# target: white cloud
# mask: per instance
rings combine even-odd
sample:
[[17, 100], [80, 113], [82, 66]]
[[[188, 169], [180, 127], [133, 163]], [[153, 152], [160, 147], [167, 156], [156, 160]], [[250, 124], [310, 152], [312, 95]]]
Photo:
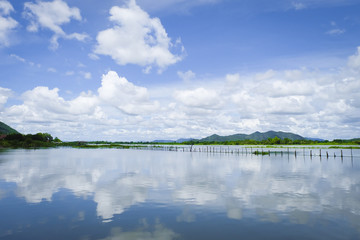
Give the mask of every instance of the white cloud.
[[14, 9], [12, 5], [6, 0], [1, 0], [0, 3], [0, 13], [5, 15], [9, 15], [10, 13], [10, 12], [14, 11]]
[[176, 91], [174, 94], [174, 98], [186, 106], [199, 108], [210, 109], [218, 108], [221, 104], [221, 100], [218, 95], [218, 92], [212, 89], [199, 88], [195, 88], [197, 89], [191, 90]]
[[345, 33], [347, 31], [344, 29], [334, 28], [336, 29], [332, 29], [326, 32], [326, 34], [333, 35], [340, 35]]
[[[291, 131], [304, 136], [326, 138], [348, 138], [357, 137], [360, 133], [360, 83], [359, 79], [360, 63], [360, 47], [354, 55], [349, 57], [348, 64], [336, 70], [312, 70], [308, 69], [270, 70], [259, 73], [243, 74], [234, 73], [212, 79], [195, 79], [184, 88], [184, 82], [173, 85], [146, 88], [135, 84], [124, 77], [119, 77], [116, 72], [111, 71], [104, 75], [96, 93], [82, 93], [79, 97], [68, 100], [62, 98], [60, 89], [51, 89], [43, 87], [36, 88], [23, 94], [23, 104], [3, 108], [2, 115], [4, 121], [22, 124], [31, 130], [49, 123], [55, 132], [57, 124], [67, 122], [72, 130], [63, 131], [59, 137], [71, 140], [78, 138], [116, 140], [134, 140], [177, 139], [183, 137], [201, 138], [214, 133], [223, 135], [273, 130]], [[95, 134], [92, 129], [96, 129], [101, 135]], [[191, 76], [193, 72], [181, 73]]]
[[152, 66], [147, 66], [144, 70], [143, 68], [143, 73], [148, 74], [151, 72], [152, 68]]
[[238, 74], [227, 74], [226, 76], [226, 80], [229, 85], [232, 86], [230, 85], [235, 85], [239, 83], [240, 79], [240, 75]]
[[26, 106], [35, 108], [41, 111], [45, 111], [51, 113], [67, 114], [76, 115], [85, 114], [89, 114], [93, 112], [96, 105], [96, 100], [91, 93], [87, 94], [83, 93], [78, 97], [68, 102], [58, 95], [59, 89], [55, 88], [54, 89], [50, 89], [46, 87], [37, 87], [32, 90], [25, 92], [23, 95], [24, 102]]
[[4, 105], [7, 101], [10, 96], [12, 95], [12, 91], [9, 89], [0, 87], [0, 111]]
[[348, 66], [353, 69], [357, 69], [360, 70], [360, 47], [358, 47], [356, 52], [355, 55], [350, 56], [348, 62]]
[[37, 32], [40, 27], [46, 29], [51, 30], [54, 34], [51, 39], [51, 47], [55, 49], [58, 47], [58, 38], [73, 39], [80, 41], [84, 41], [89, 36], [84, 33], [78, 33], [66, 34], [63, 30], [61, 26], [70, 22], [72, 19], [80, 21], [82, 20], [79, 9], [75, 7], [69, 7], [65, 1], [59, 0], [55, 0], [52, 2], [37, 1], [36, 3], [28, 2], [24, 3], [24, 16], [30, 20], [30, 25], [28, 25], [27, 30], [31, 32]]
[[92, 78], [92, 74], [89, 72], [82, 72], [81, 70], [80, 74], [86, 79], [91, 79]]
[[181, 60], [181, 56], [171, 53], [170, 49], [174, 46], [158, 18], [152, 18], [136, 4], [135, 0], [130, 0], [126, 6], [120, 7], [116, 6], [111, 8], [110, 13], [110, 21], [114, 22], [114, 27], [105, 30], [98, 33], [97, 38], [97, 44], [95, 48], [95, 53], [109, 56], [120, 65], [135, 64], [143, 66], [147, 66], [151, 65], [158, 66], [160, 70]]
[[21, 62], [25, 63], [27, 61], [25, 59], [15, 54], [10, 54], [10, 58], [11, 57]]
[[196, 75], [195, 73], [190, 70], [189, 70], [185, 72], [179, 71], [178, 70], [177, 74], [179, 77], [180, 78], [185, 82], [190, 82], [195, 79]]
[[127, 114], [134, 115], [144, 114], [156, 111], [158, 108], [158, 102], [153, 102], [149, 100], [149, 95], [147, 89], [143, 87], [136, 86], [123, 77], [119, 77], [116, 72], [111, 71], [104, 75], [103, 74], [101, 86], [98, 90], [99, 95], [100, 99], [122, 111]]
[[[42, 66], [41, 64], [37, 63], [35, 63], [18, 55], [14, 54], [10, 54], [9, 56], [14, 59], [15, 59], [20, 62], [27, 64], [32, 67], [34, 67], [41, 68]], [[56, 69], [54, 68], [48, 68], [48, 72], [49, 70], [50, 72], [55, 70], [56, 72]]]
[[276, 71], [275, 71], [271, 69], [267, 71], [262, 73], [258, 73], [255, 75], [255, 79], [259, 81], [264, 80], [266, 80], [272, 78], [276, 75]]
[[27, 122], [42, 123], [53, 123], [61, 121], [75, 121], [79, 120], [78, 116], [89, 116], [94, 114], [97, 104], [97, 98], [90, 93], [82, 93], [75, 99], [68, 101], [59, 96], [57, 88], [51, 89], [47, 87], [37, 87], [22, 94], [23, 104], [19, 105], [14, 105], [4, 110], [4, 114], [8, 117], [10, 121], [16, 123], [16, 122], [23, 123]]
[[1, 0], [0, 3], [0, 47], [3, 46], [9, 46], [10, 44], [9, 36], [12, 30], [16, 28], [18, 24], [19, 23], [9, 16], [9, 14], [14, 10], [12, 6], [9, 2], [5, 0]]
[[263, 83], [261, 90], [260, 88], [258, 93], [262, 93], [275, 98], [279, 97], [294, 96], [310, 96], [314, 93], [317, 86], [311, 82], [304, 80], [295, 81], [293, 82], [281, 80], [275, 80]]
[[96, 54], [92, 53], [89, 53], [88, 56], [90, 59], [95, 60], [99, 60], [99, 58]]
[[[143, 115], [147, 118], [159, 110], [159, 103], [156, 101], [152, 101], [146, 88], [137, 86], [128, 81], [124, 78], [119, 77], [116, 73], [111, 71], [103, 76], [101, 85], [98, 89], [98, 95], [89, 92], [87, 93], [83, 92], [78, 96], [70, 100], [66, 100], [59, 95], [60, 91], [58, 88], [50, 89], [47, 87], [37, 87], [22, 94], [23, 103], [18, 105], [13, 105], [7, 108], [2, 111], [3, 121], [15, 124], [28, 126], [23, 128], [24, 133], [43, 128], [45, 124], [48, 132], [58, 132], [59, 124], [63, 125], [67, 125], [72, 128], [76, 125], [76, 131], [70, 130], [65, 130], [60, 133], [66, 135], [65, 139], [76, 139], [88, 133], [90, 137], [94, 132], [88, 128], [96, 129], [100, 132], [107, 132], [106, 135], [112, 138], [117, 133], [122, 133], [128, 135], [132, 135], [139, 131], [139, 126], [135, 124], [140, 122], [144, 125], [144, 121]], [[11, 91], [8, 88], [1, 92], [1, 106], [5, 103]], [[109, 131], [109, 125], [115, 127]], [[80, 136], [78, 131], [84, 132]]]

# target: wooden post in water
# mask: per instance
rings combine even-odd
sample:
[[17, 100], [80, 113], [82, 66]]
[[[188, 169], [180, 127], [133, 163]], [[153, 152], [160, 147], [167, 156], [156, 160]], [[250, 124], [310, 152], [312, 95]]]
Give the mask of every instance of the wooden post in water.
[[352, 147], [350, 148], [351, 152], [351, 158], [353, 158]]
[[321, 149], [319, 149], [319, 155], [321, 159]]
[[343, 151], [341, 149], [341, 158], [343, 158]]
[[297, 155], [296, 153], [296, 149], [294, 153], [295, 153], [295, 159]]
[[310, 157], [312, 157], [312, 150], [310, 150]]
[[327, 160], [329, 157], [328, 151], [327, 150], [326, 152]]

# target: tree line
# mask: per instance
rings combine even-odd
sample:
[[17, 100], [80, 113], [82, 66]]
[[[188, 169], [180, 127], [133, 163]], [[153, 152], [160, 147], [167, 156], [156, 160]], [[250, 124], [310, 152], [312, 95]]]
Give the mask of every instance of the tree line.
[[48, 147], [52, 147], [56, 146], [56, 144], [61, 142], [61, 140], [56, 137], [55, 140], [49, 133], [45, 133], [27, 134], [26, 135], [18, 133], [14, 133], [8, 135], [2, 139], [0, 141], [0, 147], [7, 148], [31, 148]]

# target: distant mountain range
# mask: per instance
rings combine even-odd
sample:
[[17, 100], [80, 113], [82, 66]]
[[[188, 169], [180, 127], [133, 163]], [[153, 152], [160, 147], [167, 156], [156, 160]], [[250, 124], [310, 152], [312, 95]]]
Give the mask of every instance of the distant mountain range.
[[152, 142], [157, 143], [176, 143], [174, 142], [178, 143], [182, 143], [188, 141], [196, 140], [197, 139], [189, 138], [181, 138], [175, 141], [176, 140], [155, 140]]
[[[279, 137], [277, 138], [283, 139], [287, 138], [291, 140], [300, 140], [311, 139], [309, 138], [305, 138], [299, 135], [287, 132], [275, 131], [270, 131], [262, 133], [257, 131], [251, 134], [237, 134], [226, 136], [221, 136], [216, 134], [200, 139], [186, 138], [182, 138], [175, 141], [176, 140], [156, 140], [152, 142], [159, 143], [180, 143], [188, 141], [193, 141], [191, 140], [202, 142], [218, 142], [235, 141], [252, 140], [259, 141], [266, 140], [270, 138]], [[324, 141], [321, 139], [316, 139], [322, 141]]]
[[266, 140], [270, 138], [279, 137], [277, 138], [283, 139], [287, 138], [291, 140], [304, 140], [305, 138], [299, 135], [287, 132], [283, 132], [279, 131], [278, 132], [274, 131], [270, 131], [262, 133], [257, 131], [251, 134], [237, 134], [226, 136], [220, 136], [216, 134], [203, 138], [198, 141], [203, 142], [216, 142], [235, 141], [250, 140], [261, 141]]
[[6, 124], [0, 121], [0, 134], [8, 135], [9, 134], [16, 133], [20, 133]]

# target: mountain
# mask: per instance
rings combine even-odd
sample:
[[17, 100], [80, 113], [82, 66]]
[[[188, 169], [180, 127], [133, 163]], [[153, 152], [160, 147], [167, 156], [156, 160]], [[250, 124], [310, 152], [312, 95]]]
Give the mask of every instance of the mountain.
[[317, 138], [315, 138], [305, 137], [306, 140], [308, 140], [322, 142], [327, 141], [325, 139]]
[[181, 138], [175, 141], [176, 140], [155, 140], [151, 142], [158, 143], [183, 143], [183, 142], [195, 140], [196, 139], [190, 138]]
[[155, 143], [173, 143], [176, 141], [172, 140], [155, 140], [151, 142]]
[[293, 140], [301, 140], [305, 139], [302, 136], [295, 134], [287, 132], [283, 132], [279, 131], [278, 132], [272, 131], [261, 133], [258, 131], [248, 135], [246, 134], [237, 134], [226, 136], [220, 136], [216, 134], [210, 136], [199, 140], [201, 141], [199, 142], [218, 142], [233, 141], [250, 140], [254, 140], [258, 141], [267, 140], [268, 138], [272, 138], [277, 137], [281, 139], [283, 139], [287, 138]]
[[4, 134], [6, 135], [14, 133], [19, 133], [19, 132], [9, 126], [4, 123], [0, 121], [0, 134]]
[[192, 138], [181, 138], [175, 141], [178, 143], [181, 143], [189, 141], [196, 140]]

